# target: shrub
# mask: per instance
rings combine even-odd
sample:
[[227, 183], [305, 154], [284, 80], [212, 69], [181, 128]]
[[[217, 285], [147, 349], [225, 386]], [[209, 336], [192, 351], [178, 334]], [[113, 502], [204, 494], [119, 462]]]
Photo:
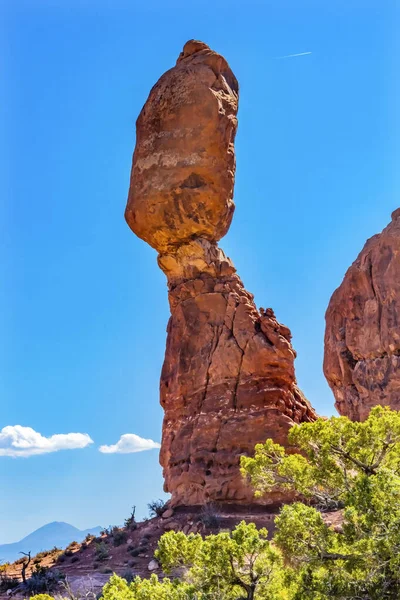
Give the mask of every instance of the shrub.
[[107, 546], [103, 543], [105, 542], [99, 542], [101, 543], [96, 543], [95, 548], [95, 556], [96, 560], [101, 561], [103, 561], [109, 558], [109, 552]]
[[58, 583], [66, 577], [61, 572], [55, 569], [48, 569], [47, 567], [36, 565], [35, 570], [25, 584], [25, 589], [29, 595], [37, 595], [43, 592], [49, 592], [56, 588]]
[[130, 516], [125, 519], [124, 526], [127, 528], [132, 529], [137, 527], [137, 525], [135, 519], [135, 515], [136, 507], [134, 506], [133, 505], [132, 510]]
[[71, 563], [75, 563], [79, 561], [80, 561], [80, 557], [75, 554], [71, 559]]
[[114, 546], [117, 547], [126, 543], [127, 539], [127, 534], [124, 530], [117, 527], [114, 527], [112, 531], [113, 543]]
[[4, 572], [0, 572], [0, 593], [7, 592], [8, 589], [13, 589], [18, 586], [20, 582], [19, 582], [18, 578], [12, 577], [8, 575]]
[[[274, 542], [283, 554], [286, 566], [300, 579], [296, 598], [303, 600], [325, 598], [341, 600], [345, 598], [361, 598], [371, 600], [397, 600], [400, 596], [400, 413], [376, 405], [364, 422], [353, 422], [345, 417], [333, 417], [293, 426], [289, 433], [289, 443], [300, 450], [302, 454], [291, 454], [270, 439], [256, 446], [254, 458], [241, 457], [242, 471], [250, 480], [259, 496], [274, 489], [290, 490], [307, 500], [307, 504], [298, 501], [284, 506], [275, 522], [276, 528]], [[335, 528], [323, 519], [321, 512], [341, 507], [342, 524]]]
[[132, 570], [128, 569], [123, 573], [122, 578], [124, 579], [129, 583], [131, 583], [133, 580], [134, 576]]
[[203, 506], [201, 511], [200, 520], [204, 525], [205, 527], [213, 529], [220, 527], [221, 518], [220, 514], [217, 508], [214, 503], [210, 503]]
[[72, 542], [68, 545], [66, 549], [68, 550], [75, 549], [75, 547], [79, 545], [77, 541], [74, 541]]
[[148, 506], [150, 517], [154, 517], [156, 516], [160, 517], [166, 509], [166, 504], [162, 499], [158, 499], [149, 503]]
[[135, 564], [136, 566], [138, 561], [134, 560], [131, 560], [128, 562], [128, 566], [131, 568], [135, 566]]
[[100, 569], [100, 573], [105, 574], [109, 574], [113, 572], [114, 571], [110, 568], [108, 567], [104, 567]]
[[51, 596], [47, 594], [41, 593], [42, 594], [37, 594], [31, 597], [31, 600], [53, 600], [55, 599]]

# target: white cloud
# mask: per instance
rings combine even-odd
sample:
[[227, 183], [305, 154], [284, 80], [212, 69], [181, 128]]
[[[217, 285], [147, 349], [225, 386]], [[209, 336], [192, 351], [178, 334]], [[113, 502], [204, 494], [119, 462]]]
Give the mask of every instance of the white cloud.
[[30, 427], [26, 427], [19, 425], [7, 426], [0, 431], [0, 456], [19, 457], [28, 457], [34, 455], [49, 453], [67, 449], [79, 449], [84, 448], [93, 442], [89, 435], [80, 433], [56, 434], [49, 437], [45, 437]]
[[99, 447], [99, 451], [103, 453], [118, 453], [122, 454], [139, 452], [156, 448], [160, 448], [160, 444], [150, 439], [145, 439], [135, 434], [128, 433], [122, 435], [116, 444], [110, 445], [103, 445]]

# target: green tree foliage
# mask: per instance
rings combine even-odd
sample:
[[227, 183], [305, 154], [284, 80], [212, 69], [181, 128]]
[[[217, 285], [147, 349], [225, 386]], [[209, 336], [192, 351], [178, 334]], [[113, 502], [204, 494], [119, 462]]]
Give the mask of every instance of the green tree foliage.
[[181, 580], [164, 579], [161, 583], [155, 574], [148, 580], [136, 577], [130, 585], [119, 577], [113, 576], [103, 590], [103, 600], [289, 600], [288, 588], [283, 585], [282, 557], [280, 552], [274, 548], [267, 539], [268, 533], [265, 529], [258, 530], [254, 524], [247, 524], [243, 521], [231, 532], [223, 532], [203, 538], [198, 534], [185, 535], [181, 532], [167, 532], [160, 540], [156, 555], [165, 573], [169, 573], [174, 569], [181, 569]]
[[185, 577], [200, 594], [198, 598], [219, 598], [236, 600], [240, 597], [249, 600], [257, 599], [274, 600], [287, 597], [280, 594], [282, 579], [282, 560], [280, 552], [275, 549], [268, 540], [268, 532], [264, 529], [258, 530], [253, 523], [247, 524], [243, 521], [231, 532], [222, 532], [202, 538], [199, 534], [186, 536], [181, 532], [168, 532], [160, 540], [156, 556], [167, 573], [172, 569], [180, 566], [188, 568]]
[[130, 584], [125, 580], [114, 574], [103, 588], [102, 597], [105, 600], [196, 600], [193, 587], [184, 582], [176, 581], [173, 582], [166, 578], [161, 583], [155, 573], [148, 579], [142, 579], [137, 576]]
[[[277, 487], [297, 492], [304, 501], [285, 506], [276, 521], [277, 529], [274, 541], [283, 554], [287, 565], [298, 577], [298, 590], [293, 597], [297, 600], [351, 599], [356, 600], [400, 599], [400, 414], [387, 408], [375, 407], [365, 422], [352, 422], [344, 417], [334, 418], [293, 426], [288, 439], [303, 454], [287, 454], [284, 448], [269, 440], [264, 444], [256, 445], [254, 458], [242, 457], [242, 471], [250, 480], [259, 495]], [[342, 512], [342, 525], [334, 529], [324, 521], [320, 512], [338, 507]]]

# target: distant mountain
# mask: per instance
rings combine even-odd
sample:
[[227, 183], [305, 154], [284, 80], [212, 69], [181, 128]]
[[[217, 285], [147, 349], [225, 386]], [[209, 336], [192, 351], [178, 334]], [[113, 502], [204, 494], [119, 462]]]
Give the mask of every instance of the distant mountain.
[[101, 529], [100, 526], [85, 530], [80, 530], [73, 526], [64, 522], [52, 522], [41, 527], [18, 542], [0, 545], [0, 563], [13, 562], [22, 556], [20, 552], [31, 552], [32, 557], [39, 552], [45, 550], [49, 550], [56, 546], [61, 548], [65, 547], [74, 541], [81, 542], [89, 533], [98, 536]]

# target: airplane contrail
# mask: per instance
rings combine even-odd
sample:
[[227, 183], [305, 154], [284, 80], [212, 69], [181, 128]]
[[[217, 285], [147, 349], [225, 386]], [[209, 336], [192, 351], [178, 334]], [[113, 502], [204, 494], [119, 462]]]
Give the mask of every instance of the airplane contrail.
[[283, 59], [287, 58], [303, 56], [307, 55], [311, 55], [312, 54], [311, 50], [310, 52], [306, 52], [294, 54], [284, 55], [286, 56], [274, 57], [277, 59]]

